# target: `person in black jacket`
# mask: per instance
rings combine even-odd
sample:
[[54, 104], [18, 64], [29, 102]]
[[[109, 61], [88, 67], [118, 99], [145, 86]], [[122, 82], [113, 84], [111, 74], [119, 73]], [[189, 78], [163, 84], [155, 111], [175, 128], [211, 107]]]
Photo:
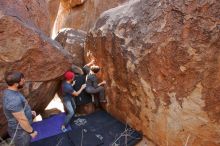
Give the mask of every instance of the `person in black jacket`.
[[95, 65], [92, 65], [90, 68], [90, 70], [88, 74], [87, 73], [86, 82], [86, 92], [92, 94], [98, 94], [99, 96], [99, 101], [102, 102], [106, 103], [107, 101], [105, 97], [105, 90], [103, 86], [101, 86], [106, 84], [106, 81], [102, 81], [101, 83], [98, 83], [98, 80], [96, 74], [100, 71], [100, 67]]
[[[86, 80], [86, 76], [89, 72], [89, 68], [94, 62], [94, 60], [91, 61], [91, 62], [85, 65], [82, 69], [77, 66], [73, 65], [72, 66], [72, 70], [75, 74], [75, 82], [73, 86], [73, 87], [75, 90], [79, 90], [82, 85], [85, 84]], [[75, 99], [76, 105], [78, 106], [87, 104], [92, 102], [92, 98], [91, 94], [87, 93], [84, 89]]]

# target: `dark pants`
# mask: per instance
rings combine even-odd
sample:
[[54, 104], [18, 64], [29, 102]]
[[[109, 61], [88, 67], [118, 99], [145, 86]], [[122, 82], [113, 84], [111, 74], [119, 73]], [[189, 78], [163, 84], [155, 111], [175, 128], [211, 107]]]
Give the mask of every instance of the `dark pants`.
[[[75, 99], [76, 105], [85, 105], [92, 102], [92, 98], [91, 94], [87, 93], [84, 89], [79, 95], [80, 96], [76, 96]], [[86, 75], [76, 75], [75, 78], [75, 85], [72, 87], [76, 90], [75, 91], [81, 90], [80, 89], [83, 84], [85, 84]]]
[[30, 145], [31, 137], [27, 132], [22, 129], [18, 129], [16, 133], [16, 136], [15, 133], [16, 130], [14, 129], [8, 129], [8, 132], [11, 138], [13, 138], [15, 134], [15, 137], [13, 141], [13, 142], [15, 145], [16, 146], [28, 146]]
[[98, 94], [99, 96], [99, 101], [101, 102], [106, 101], [105, 96], [105, 91], [104, 87], [100, 86], [97, 88], [91, 87], [87, 87], [86, 90], [87, 93], [94, 94]]
[[74, 113], [75, 107], [76, 109], [75, 103], [73, 99], [74, 98], [67, 98], [69, 97], [65, 98], [64, 96], [64, 106], [66, 107], [67, 111], [67, 112], [64, 122], [64, 126], [66, 127], [69, 123], [72, 117], [74, 116], [75, 112]]

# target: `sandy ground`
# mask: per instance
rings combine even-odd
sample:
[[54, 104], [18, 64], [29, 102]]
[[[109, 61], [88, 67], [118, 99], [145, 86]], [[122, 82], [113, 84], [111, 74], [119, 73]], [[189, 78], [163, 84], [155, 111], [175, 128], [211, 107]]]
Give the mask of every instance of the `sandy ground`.
[[[55, 108], [59, 109], [61, 112], [64, 112], [64, 108], [63, 104], [57, 94], [55, 96], [48, 105], [45, 109], [46, 110], [52, 109]], [[41, 121], [42, 120], [42, 116], [40, 115], [39, 115], [33, 120], [36, 121]]]

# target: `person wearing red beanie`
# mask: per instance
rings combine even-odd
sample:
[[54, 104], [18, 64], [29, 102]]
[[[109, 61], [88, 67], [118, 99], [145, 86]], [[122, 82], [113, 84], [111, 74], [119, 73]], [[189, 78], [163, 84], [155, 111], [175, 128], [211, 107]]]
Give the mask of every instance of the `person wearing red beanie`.
[[68, 71], [64, 74], [65, 79], [68, 80], [74, 80], [75, 76], [75, 74], [73, 73], [74, 72]]
[[62, 131], [65, 132], [68, 130], [66, 128], [70, 121], [73, 117], [75, 113], [75, 107], [76, 109], [75, 103], [73, 99], [76, 95], [77, 96], [85, 89], [86, 85], [87, 84], [83, 84], [79, 90], [77, 91], [74, 90], [72, 86], [72, 84], [74, 80], [75, 74], [73, 72], [69, 71], [67, 71], [64, 75], [65, 79], [62, 84], [62, 93], [64, 104], [64, 105], [66, 108], [68, 113], [66, 114], [64, 122], [61, 128]]

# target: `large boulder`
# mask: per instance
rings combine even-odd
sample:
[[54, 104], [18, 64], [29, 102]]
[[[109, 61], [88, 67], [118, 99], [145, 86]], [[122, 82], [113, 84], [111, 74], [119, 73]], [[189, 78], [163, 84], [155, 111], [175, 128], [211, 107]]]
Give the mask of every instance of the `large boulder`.
[[46, 36], [39, 30], [24, 23], [18, 19], [14, 17], [6, 15], [0, 15], [0, 30], [1, 34], [0, 39], [0, 64], [1, 68], [0, 73], [0, 81], [3, 81], [4, 73], [8, 70], [18, 70], [24, 72], [27, 80], [38, 81], [46, 81], [54, 79], [61, 75], [63, 71], [67, 69], [69, 63], [70, 57], [68, 53], [60, 45], [60, 44], [52, 40]]
[[65, 28], [61, 30], [60, 31], [55, 38], [56, 41], [60, 43], [63, 48], [71, 54], [74, 59], [73, 62], [76, 65], [82, 67], [84, 64], [84, 45], [86, 36], [86, 32], [83, 32], [85, 31], [69, 28]]
[[61, 0], [61, 5], [60, 5], [56, 21], [54, 25], [53, 36], [57, 34], [60, 29], [65, 28], [71, 28], [80, 29], [86, 31], [87, 31], [92, 27], [99, 16], [102, 12], [109, 9], [117, 6], [122, 3], [126, 1], [127, 0], [111, 0], [111, 2], [108, 1], [110, 0]]
[[[66, 70], [70, 69], [72, 62], [72, 56], [68, 52], [64, 50], [60, 44], [47, 37], [43, 31], [44, 25], [40, 28], [35, 21], [42, 18], [38, 15], [31, 17], [25, 17], [26, 11], [24, 13], [19, 6], [27, 5], [28, 1], [21, 1], [17, 1], [17, 5], [7, 5], [9, 1], [0, 1], [0, 67], [0, 89], [1, 91], [7, 87], [4, 81], [4, 73], [10, 71], [15, 70], [23, 72], [25, 76], [27, 83], [25, 87], [22, 92], [24, 93], [33, 109], [37, 111], [38, 113], [43, 111], [47, 105], [54, 96], [58, 89], [60, 82], [59, 77], [61, 77]], [[0, 114], [1, 118], [0, 123], [0, 136], [5, 134], [7, 127], [7, 123], [5, 117], [3, 116], [2, 101], [2, 91], [0, 94]], [[36, 6], [31, 7], [31, 11], [41, 14], [41, 9]], [[36, 5], [41, 5], [40, 0], [39, 4]], [[44, 18], [44, 15], [40, 16]], [[44, 20], [48, 22], [50, 20]]]
[[153, 0], [132, 0], [118, 7], [109, 10], [103, 13], [92, 30], [89, 34], [86, 43], [85, 52], [90, 51], [90, 55], [96, 58], [97, 63], [103, 68], [100, 76], [107, 81], [106, 94], [109, 100], [107, 110], [113, 115], [126, 122], [138, 130], [142, 131], [144, 135], [160, 146], [177, 146], [182, 145], [205, 146], [220, 146], [220, 83], [220, 20], [220, 1], [216, 0], [190, 1], [185, 1], [177, 0], [173, 1]]
[[2, 16], [2, 13], [12, 17], [14, 17], [32, 26], [42, 30], [42, 31], [48, 35], [49, 35], [50, 31], [50, 21], [48, 21], [49, 17], [49, 11], [48, 9], [46, 0], [36, 0], [38, 1], [32, 0], [1, 0], [0, 3], [0, 13]]

